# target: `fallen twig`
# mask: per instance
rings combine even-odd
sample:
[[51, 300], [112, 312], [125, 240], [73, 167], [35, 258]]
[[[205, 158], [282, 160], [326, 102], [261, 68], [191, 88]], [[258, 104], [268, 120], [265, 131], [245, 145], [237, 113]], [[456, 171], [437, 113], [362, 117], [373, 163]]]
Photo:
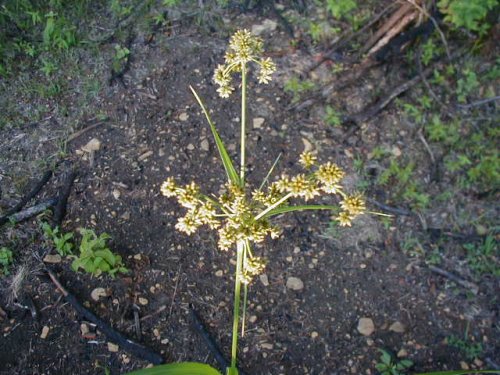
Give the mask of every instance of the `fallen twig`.
[[54, 226], [61, 226], [63, 220], [66, 213], [67, 200], [70, 194], [73, 183], [78, 173], [73, 169], [68, 175], [64, 182], [64, 184], [59, 195], [58, 202], [54, 209], [54, 213], [53, 220]]
[[465, 105], [458, 105], [458, 107], [464, 109], [468, 109], [473, 107], [478, 106], [489, 103], [495, 101], [500, 100], [500, 96], [495, 96], [495, 97], [484, 99], [478, 101]]
[[[192, 319], [193, 326], [197, 332], [201, 335], [209, 349], [218, 363], [220, 368], [224, 370], [229, 367], [229, 363], [224, 357], [222, 353], [205, 327], [201, 319], [198, 314], [194, 309], [193, 306], [190, 306], [190, 311]], [[240, 369], [238, 369], [238, 373], [242, 375], [247, 375]]]
[[370, 203], [386, 212], [398, 215], [409, 216], [413, 215], [414, 214], [410, 211], [405, 209], [394, 207], [389, 206], [372, 199], [368, 199]]
[[0, 224], [1, 226], [7, 222], [18, 223], [28, 219], [34, 216], [43, 212], [49, 208], [57, 204], [58, 200], [57, 198], [51, 198], [43, 202], [7, 217], [5, 221], [1, 221]]
[[476, 284], [463, 279], [460, 277], [447, 271], [435, 266], [431, 265], [429, 265], [429, 269], [434, 272], [449, 279], [466, 288], [470, 290], [474, 295], [478, 294], [479, 288]]
[[9, 221], [9, 217], [18, 212], [32, 199], [38, 194], [45, 184], [49, 181], [53, 174], [52, 170], [47, 170], [43, 175], [39, 182], [31, 189], [31, 191], [22, 198], [21, 201], [12, 208], [6, 212], [4, 216], [0, 217], [0, 225], [2, 225], [8, 221]]
[[142, 359], [154, 364], [161, 364], [165, 361], [160, 355], [145, 347], [126, 338], [120, 333], [116, 331], [109, 325], [84, 307], [77, 299], [64, 288], [53, 272], [48, 269], [46, 270], [51, 280], [57, 288], [64, 296], [67, 302], [70, 303], [77, 312], [79, 314], [87, 320], [93, 323], [97, 326], [98, 330], [105, 334], [108, 339], [130, 353]]
[[69, 143], [79, 137], [86, 132], [91, 130], [95, 128], [104, 124], [104, 122], [109, 120], [109, 118], [106, 118], [101, 121], [99, 121], [84, 128], [74, 133], [67, 138], [66, 142]]

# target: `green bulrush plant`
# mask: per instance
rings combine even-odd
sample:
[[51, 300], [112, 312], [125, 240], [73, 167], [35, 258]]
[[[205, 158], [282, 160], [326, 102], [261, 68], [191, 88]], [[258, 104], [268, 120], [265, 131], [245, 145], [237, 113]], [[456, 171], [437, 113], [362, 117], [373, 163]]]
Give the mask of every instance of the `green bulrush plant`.
[[[263, 189], [267, 181], [267, 177], [260, 187], [251, 191], [247, 185], [245, 169], [246, 151], [246, 117], [247, 81], [251, 64], [257, 64], [259, 83], [267, 84], [271, 79], [271, 75], [275, 70], [275, 64], [268, 58], [262, 58], [263, 41], [246, 30], [236, 32], [232, 37], [225, 58], [225, 63], [218, 66], [215, 71], [214, 80], [219, 86], [217, 91], [221, 97], [228, 98], [235, 90], [231, 77], [236, 73], [241, 74], [241, 104], [240, 169], [237, 171], [211, 118], [201, 99], [192, 87], [191, 89], [205, 116], [215, 140], [219, 154], [225, 170], [227, 179], [223, 193], [216, 197], [203, 194], [195, 181], [180, 187], [172, 177], [168, 177], [161, 185], [160, 190], [163, 196], [176, 198], [179, 204], [187, 210], [185, 215], [177, 220], [176, 229], [189, 235], [193, 234], [203, 225], [218, 231], [218, 247], [223, 251], [235, 250], [236, 261], [233, 314], [231, 357], [230, 367], [226, 368], [226, 375], [239, 375], [236, 363], [241, 314], [246, 308], [247, 288], [254, 277], [261, 273], [265, 267], [265, 260], [254, 253], [251, 245], [261, 243], [268, 237], [277, 238], [280, 234], [281, 230], [270, 221], [272, 217], [288, 212], [308, 210], [331, 210], [337, 213], [335, 219], [339, 226], [350, 226], [355, 217], [366, 212], [365, 199], [359, 194], [347, 194], [341, 184], [344, 172], [340, 167], [330, 161], [320, 165], [313, 154], [305, 152], [300, 155], [299, 161], [305, 171], [294, 176], [283, 175]], [[220, 375], [221, 373], [206, 364], [189, 362], [157, 366], [128, 373], [131, 375]], [[301, 198], [308, 201], [322, 194], [332, 194], [338, 198], [338, 205], [296, 205], [289, 202], [293, 198]], [[267, 175], [271, 174], [273, 166]]]
[[[245, 313], [247, 293], [247, 287], [254, 277], [265, 269], [265, 260], [254, 253], [251, 245], [261, 243], [268, 237], [277, 238], [280, 234], [280, 229], [271, 223], [270, 218], [286, 212], [325, 209], [338, 211], [336, 219], [341, 226], [350, 226], [354, 218], [365, 211], [365, 201], [360, 194], [347, 194], [340, 183], [345, 173], [340, 167], [330, 161], [319, 165], [315, 156], [308, 152], [301, 153], [299, 161], [305, 172], [290, 176], [284, 175], [276, 181], [271, 183], [264, 190], [267, 181], [262, 182], [261, 187], [251, 191], [247, 184], [245, 171], [246, 151], [246, 118], [247, 84], [248, 75], [254, 63], [258, 69], [257, 79], [259, 83], [266, 84], [271, 80], [271, 75], [275, 70], [275, 65], [271, 59], [262, 57], [263, 41], [246, 30], [236, 32], [232, 37], [225, 58], [225, 63], [218, 66], [214, 74], [214, 80], [219, 86], [217, 91], [221, 97], [228, 98], [235, 90], [232, 80], [234, 74], [241, 74], [241, 113], [240, 168], [238, 173], [202, 101], [196, 92], [191, 88], [194, 95], [206, 117], [216, 142], [226, 173], [228, 181], [222, 194], [216, 198], [203, 194], [199, 186], [193, 182], [180, 187], [171, 176], [161, 186], [161, 193], [167, 197], [175, 197], [179, 204], [187, 209], [186, 215], [178, 219], [176, 229], [189, 235], [194, 233], [200, 226], [205, 225], [218, 231], [218, 246], [223, 252], [235, 248], [236, 261], [231, 358], [231, 363], [225, 374], [238, 375], [236, 364], [241, 312]], [[291, 198], [301, 198], [308, 201], [322, 194], [331, 194], [337, 196], [340, 206], [304, 205], [294, 205], [289, 202]], [[164, 370], [168, 370], [170, 365], [163, 365]], [[243, 310], [241, 298], [243, 292]]]

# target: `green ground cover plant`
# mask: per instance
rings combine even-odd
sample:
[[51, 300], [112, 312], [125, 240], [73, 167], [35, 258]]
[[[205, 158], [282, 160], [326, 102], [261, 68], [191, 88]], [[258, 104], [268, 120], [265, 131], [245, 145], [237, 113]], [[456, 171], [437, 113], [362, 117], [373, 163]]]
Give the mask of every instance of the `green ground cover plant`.
[[80, 268], [98, 278], [101, 274], [106, 273], [115, 278], [116, 273], [126, 273], [129, 271], [124, 267], [121, 256], [114, 253], [107, 247], [107, 242], [111, 237], [106, 233], [102, 233], [98, 236], [93, 230], [81, 228], [80, 233], [82, 236], [78, 254], [73, 261], [71, 267], [76, 273]]
[[56, 250], [61, 256], [65, 256], [73, 254], [72, 251], [74, 245], [71, 241], [75, 235], [71, 232], [67, 233], [62, 233], [59, 227], [52, 228], [47, 222], [42, 223], [42, 228], [44, 235], [46, 239], [49, 243], [53, 243]]
[[4, 275], [9, 275], [10, 273], [9, 268], [13, 261], [13, 254], [11, 250], [9, 248], [5, 247], [1, 247], [0, 250], [0, 258], [1, 274]]

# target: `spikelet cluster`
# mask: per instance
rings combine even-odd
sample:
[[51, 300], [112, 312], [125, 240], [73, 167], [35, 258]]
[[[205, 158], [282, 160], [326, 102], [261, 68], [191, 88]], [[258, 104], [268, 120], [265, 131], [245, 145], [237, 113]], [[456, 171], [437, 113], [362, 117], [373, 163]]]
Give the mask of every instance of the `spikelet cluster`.
[[265, 58], [262, 56], [263, 52], [263, 43], [262, 39], [256, 36], [252, 35], [250, 31], [246, 30], [239, 30], [231, 37], [229, 46], [225, 56], [225, 64], [220, 64], [215, 70], [213, 80], [219, 87], [217, 91], [221, 97], [226, 98], [235, 90], [232, 84], [232, 74], [240, 72], [247, 64], [252, 62], [257, 64], [258, 68], [258, 82], [265, 84], [270, 82], [272, 73], [277, 69], [274, 63], [270, 58]]

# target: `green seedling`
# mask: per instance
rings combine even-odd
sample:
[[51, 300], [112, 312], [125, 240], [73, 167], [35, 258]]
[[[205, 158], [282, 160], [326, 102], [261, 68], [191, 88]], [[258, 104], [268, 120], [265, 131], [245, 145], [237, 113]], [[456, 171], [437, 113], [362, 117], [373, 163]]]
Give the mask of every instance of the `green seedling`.
[[480, 357], [483, 352], [483, 348], [481, 343], [476, 343], [472, 342], [466, 338], [462, 339], [456, 336], [452, 335], [447, 338], [448, 345], [457, 349], [461, 351], [465, 356], [469, 360], [473, 360]]
[[120, 72], [128, 61], [130, 53], [130, 50], [127, 48], [119, 45], [115, 45], [115, 55], [113, 56], [112, 67], [113, 71], [116, 72]]
[[498, 0], [476, 0], [472, 1], [468, 0], [440, 0], [438, 3], [438, 7], [443, 14], [445, 14], [445, 21], [450, 23], [457, 28], [464, 27], [470, 31], [477, 32], [482, 36], [491, 27], [485, 20], [488, 12], [498, 5]]
[[467, 253], [466, 256], [467, 262], [469, 266], [476, 274], [478, 276], [485, 274], [490, 274], [496, 276], [500, 276], [500, 266], [499, 264], [500, 250], [498, 242], [494, 236], [488, 235], [483, 241], [482, 243], [478, 244], [470, 243], [463, 245]]
[[45, 237], [47, 241], [52, 242], [57, 252], [62, 256], [72, 255], [73, 244], [70, 241], [74, 236], [72, 232], [66, 233], [64, 234], [61, 232], [59, 227], [52, 228], [48, 223], [44, 222], [42, 224], [42, 228]]
[[402, 375], [407, 374], [408, 370], [413, 366], [413, 361], [406, 359], [399, 361], [393, 357], [390, 353], [380, 348], [381, 356], [378, 363], [375, 365], [376, 369], [380, 372], [380, 375]]
[[357, 4], [355, 0], [326, 0], [326, 6], [327, 10], [331, 13], [334, 18], [339, 19], [345, 17], [349, 14], [355, 9], [357, 8]]
[[292, 102], [296, 103], [301, 100], [302, 95], [313, 90], [316, 86], [314, 82], [309, 80], [300, 80], [296, 77], [292, 77], [285, 83], [284, 88], [285, 92], [292, 94]]
[[327, 105], [325, 109], [325, 115], [324, 119], [325, 123], [331, 126], [336, 127], [341, 125], [342, 121], [340, 113], [333, 107], [329, 105]]
[[10, 274], [9, 267], [12, 263], [13, 261], [13, 254], [11, 250], [6, 247], [2, 247], [1, 249], [0, 247], [0, 266], [2, 266], [2, 274], [4, 275], [8, 275]]
[[80, 268], [98, 278], [102, 273], [106, 273], [113, 277], [119, 272], [122, 273], [126, 273], [129, 271], [123, 265], [121, 256], [113, 253], [107, 246], [107, 242], [111, 237], [105, 233], [100, 234], [98, 237], [93, 230], [81, 228], [80, 233], [82, 236], [81, 242], [79, 248], [79, 255], [72, 261], [72, 268], [76, 273]]

